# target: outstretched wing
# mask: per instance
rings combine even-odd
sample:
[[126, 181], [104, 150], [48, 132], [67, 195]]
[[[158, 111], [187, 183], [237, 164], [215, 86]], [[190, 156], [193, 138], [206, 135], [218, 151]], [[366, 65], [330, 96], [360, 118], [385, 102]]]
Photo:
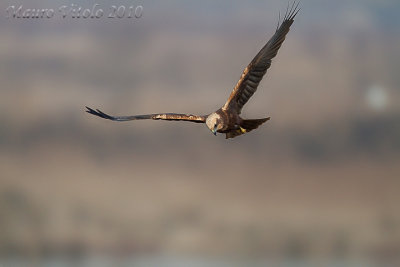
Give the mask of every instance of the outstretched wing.
[[103, 112], [98, 109], [95, 110], [88, 107], [85, 107], [88, 109], [85, 111], [91, 114], [102, 118], [114, 121], [125, 121], [140, 120], [149, 119], [158, 120], [181, 121], [188, 121], [198, 123], [205, 123], [206, 117], [207, 116], [202, 116], [182, 114], [169, 113], [151, 114], [144, 115], [124, 116], [111, 116]]
[[274, 35], [260, 51], [245, 69], [240, 79], [236, 85], [227, 101], [223, 107], [223, 109], [235, 109], [240, 115], [242, 107], [246, 104], [249, 99], [255, 92], [260, 82], [267, 71], [271, 64], [271, 60], [275, 57], [284, 40], [286, 35], [289, 31], [290, 27], [294, 21], [294, 19], [298, 12], [298, 4], [293, 3], [289, 10], [289, 3], [287, 8], [286, 13], [281, 24], [278, 21], [278, 26]]

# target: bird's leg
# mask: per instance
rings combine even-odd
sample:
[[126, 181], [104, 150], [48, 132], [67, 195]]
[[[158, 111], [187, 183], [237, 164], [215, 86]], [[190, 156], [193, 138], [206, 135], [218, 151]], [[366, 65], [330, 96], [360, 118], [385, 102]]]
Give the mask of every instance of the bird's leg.
[[247, 130], [239, 125], [240, 124], [235, 124], [233, 130], [241, 134], [242, 134], [247, 132]]

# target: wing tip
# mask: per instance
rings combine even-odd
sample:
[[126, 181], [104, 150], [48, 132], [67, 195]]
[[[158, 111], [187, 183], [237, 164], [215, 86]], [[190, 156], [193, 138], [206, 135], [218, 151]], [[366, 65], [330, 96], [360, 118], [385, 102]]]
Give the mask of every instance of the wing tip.
[[106, 119], [113, 120], [115, 119], [111, 116], [107, 114], [105, 114], [105, 113], [98, 109], [95, 110], [87, 106], [85, 106], [86, 108], [86, 112], [93, 115]]
[[285, 13], [282, 19], [282, 22], [280, 22], [281, 18], [280, 11], [279, 13], [278, 22], [276, 30], [276, 32], [278, 32], [282, 25], [287, 25], [290, 27], [291, 25], [294, 21], [294, 19], [298, 13], [301, 9], [299, 6], [300, 2], [295, 0], [292, 3], [291, 5], [289, 0], [288, 2]]
[[86, 108], [85, 112], [89, 113], [90, 114], [96, 115], [96, 112], [91, 108], [87, 106], [85, 106]]
[[291, 5], [289, 0], [288, 2], [285, 13], [282, 20], [282, 22], [280, 25], [280, 11], [279, 14], [278, 24], [277, 31], [281, 25], [288, 21], [291, 22], [293, 22], [296, 16], [301, 9], [299, 6], [300, 2], [301, 1], [298, 1], [294, 0]]
[[288, 4], [284, 18], [284, 21], [293, 21], [296, 16], [300, 10], [302, 8], [299, 8], [300, 1], [293, 0], [292, 4], [289, 10], [290, 2], [288, 2]]

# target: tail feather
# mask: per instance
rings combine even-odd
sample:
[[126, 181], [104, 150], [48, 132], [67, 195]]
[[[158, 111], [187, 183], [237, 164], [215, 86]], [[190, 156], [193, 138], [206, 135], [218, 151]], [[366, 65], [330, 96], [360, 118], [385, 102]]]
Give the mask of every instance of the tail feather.
[[262, 124], [269, 120], [270, 118], [269, 116], [268, 118], [258, 119], [253, 119], [243, 120], [241, 126], [243, 128], [248, 132], [257, 128]]
[[230, 131], [231, 132], [226, 133], [226, 139], [231, 138], [244, 134], [253, 130], [259, 127], [260, 125], [264, 123], [270, 119], [270, 117], [266, 118], [260, 119], [255, 119], [243, 120], [241, 124], [239, 129]]

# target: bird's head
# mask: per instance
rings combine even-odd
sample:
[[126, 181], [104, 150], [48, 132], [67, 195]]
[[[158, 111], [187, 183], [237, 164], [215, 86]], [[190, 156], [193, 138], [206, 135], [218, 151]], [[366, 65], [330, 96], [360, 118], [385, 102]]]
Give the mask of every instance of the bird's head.
[[221, 130], [223, 127], [223, 125], [222, 120], [220, 115], [216, 113], [212, 113], [207, 117], [206, 122], [207, 127], [209, 128], [214, 135], [216, 135], [217, 131]]

